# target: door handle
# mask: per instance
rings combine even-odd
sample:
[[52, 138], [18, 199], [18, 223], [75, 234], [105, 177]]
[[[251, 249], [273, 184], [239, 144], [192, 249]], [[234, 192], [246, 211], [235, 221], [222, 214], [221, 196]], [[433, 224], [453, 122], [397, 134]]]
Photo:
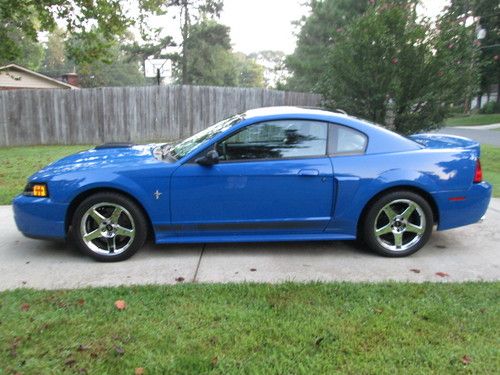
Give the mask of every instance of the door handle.
[[301, 176], [317, 176], [319, 175], [319, 171], [316, 169], [301, 169], [298, 174]]

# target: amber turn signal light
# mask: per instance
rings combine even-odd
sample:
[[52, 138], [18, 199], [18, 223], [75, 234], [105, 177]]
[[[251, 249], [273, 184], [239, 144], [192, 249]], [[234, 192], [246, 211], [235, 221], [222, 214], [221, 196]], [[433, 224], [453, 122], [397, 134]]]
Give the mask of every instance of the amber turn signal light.
[[43, 183], [28, 183], [25, 188], [24, 191], [24, 195], [38, 197], [48, 197], [48, 192], [47, 185]]

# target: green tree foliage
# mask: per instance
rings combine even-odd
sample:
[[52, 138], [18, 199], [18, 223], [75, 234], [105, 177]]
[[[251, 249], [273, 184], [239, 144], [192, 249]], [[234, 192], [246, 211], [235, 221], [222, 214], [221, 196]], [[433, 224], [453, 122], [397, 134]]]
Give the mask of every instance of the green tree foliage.
[[324, 72], [326, 64], [326, 50], [334, 44], [339, 35], [350, 22], [363, 13], [366, 9], [368, 4], [368, 0], [311, 0], [308, 4], [310, 8], [310, 15], [301, 19], [297, 24], [300, 28], [298, 35], [297, 45], [294, 53], [287, 58], [286, 64], [292, 75], [286, 84], [290, 89], [302, 91], [312, 91], [320, 80]]
[[164, 53], [164, 48], [170, 47], [177, 46], [170, 35], [165, 37], [159, 38], [158, 42], [150, 41], [142, 43], [135, 41], [131, 43], [123, 45], [123, 49], [126, 53], [128, 57], [128, 61], [134, 61], [139, 62], [142, 66], [142, 70], [145, 71], [145, 60], [151, 57], [158, 59], [169, 59], [173, 61], [178, 61], [178, 54], [172, 54]]
[[[56, 29], [56, 20], [64, 20], [66, 28], [71, 34], [82, 34], [81, 38], [91, 42], [94, 49], [91, 54], [93, 58], [100, 58], [101, 54], [105, 52], [109, 46], [108, 41], [125, 32], [132, 20], [126, 16], [121, 0], [74, 0], [70, 1], [52, 0], [0, 0], [0, 61], [16, 61], [23, 56], [23, 51], [16, 38], [17, 35], [23, 35], [31, 41], [36, 43], [39, 31], [50, 31]], [[96, 40], [96, 29], [100, 31], [101, 39]], [[89, 25], [94, 25], [93, 29], [89, 30]], [[86, 45], [86, 51], [90, 51], [90, 47]]]
[[[82, 59], [76, 62], [68, 51], [74, 50], [73, 43], [81, 43], [80, 34], [72, 35], [57, 27], [53, 32], [49, 34], [44, 53], [45, 57], [39, 72], [55, 78], [60, 78], [63, 74], [75, 71], [78, 74], [81, 87], [124, 86], [134, 86], [148, 84], [139, 68], [140, 64], [138, 60], [133, 58], [124, 50], [123, 46], [127, 43], [128, 39], [116, 39], [109, 44], [109, 48], [106, 52], [107, 57], [105, 61], [101, 59]], [[126, 37], [130, 38], [130, 34]]]
[[473, 28], [465, 26], [446, 14], [438, 22], [438, 29], [434, 29], [428, 20], [418, 20], [416, 12], [417, 1], [382, 1], [369, 8], [364, 15], [357, 18], [339, 35], [334, 46], [328, 50], [324, 72], [318, 90], [323, 95], [330, 107], [345, 109], [350, 113], [369, 119], [375, 122], [394, 126], [398, 132], [409, 133], [437, 127], [447, 115], [449, 105], [463, 98], [463, 93], [469, 91], [477, 84], [478, 76], [474, 60], [478, 50], [473, 45]]
[[[87, 38], [81, 38], [81, 34], [70, 35], [65, 42], [65, 48], [67, 59], [73, 63], [76, 71], [79, 75], [80, 85], [84, 87], [123, 86], [131, 86], [144, 85], [146, 81], [143, 74], [139, 69], [140, 65], [136, 59], [131, 58], [123, 48], [129, 42], [130, 35], [120, 39], [115, 39], [106, 41], [107, 49], [105, 53], [101, 54], [101, 58], [92, 58], [92, 53], [93, 49], [90, 45], [90, 51], [85, 53], [87, 47], [84, 42]], [[97, 34], [95, 39], [100, 40], [105, 37]]]
[[[452, 0], [446, 12], [449, 17], [463, 23], [468, 19], [474, 18], [476, 22], [475, 25], [477, 29], [483, 29], [487, 32], [484, 39], [474, 41], [480, 48], [481, 53], [479, 57], [481, 77], [480, 94], [488, 93], [491, 85], [500, 83], [500, 2], [497, 0]], [[496, 101], [500, 104], [500, 95]]]
[[179, 82], [185, 84], [228, 86], [234, 86], [236, 83], [236, 77], [231, 50], [231, 42], [229, 34], [229, 28], [212, 20], [205, 20], [191, 26], [189, 36], [184, 43], [185, 47], [184, 49], [187, 59], [185, 67], [183, 64], [177, 66], [176, 72], [176, 77]]
[[126, 57], [124, 57], [121, 50], [116, 45], [111, 49], [116, 58], [113, 62], [107, 63], [97, 60], [92, 63], [84, 65], [78, 67], [79, 78], [81, 87], [102, 87], [125, 86], [139, 86], [147, 84], [146, 80], [143, 74], [138, 68], [138, 63], [134, 62], [126, 61]]
[[[148, 14], [165, 14], [172, 10], [176, 11], [180, 20], [180, 28], [182, 39], [181, 46], [183, 51], [172, 59], [179, 65], [178, 69], [181, 73], [181, 83], [188, 84], [190, 80], [188, 76], [189, 62], [190, 59], [188, 41], [191, 35], [193, 25], [208, 18], [218, 18], [223, 8], [223, 0], [139, 0], [141, 12], [140, 17], [142, 34], [145, 39], [149, 39], [146, 32], [147, 28], [144, 27]], [[158, 34], [158, 30], [154, 30], [155, 34]], [[161, 49], [166, 47], [160, 44]]]
[[236, 86], [243, 87], [265, 87], [264, 72], [264, 67], [256, 62], [255, 59], [242, 53], [233, 53], [233, 57], [235, 62], [237, 77], [237, 81]]
[[62, 28], [57, 28], [49, 34], [46, 43], [44, 53], [44, 59], [41, 67], [39, 70], [40, 73], [53, 77], [58, 77], [65, 73], [71, 72], [75, 66], [72, 62], [69, 61], [66, 55], [65, 46], [66, 33]]
[[[3, 65], [12, 62], [30, 69], [37, 70], [40, 66], [44, 57], [44, 53], [42, 45], [34, 41], [30, 38], [20, 32], [16, 32], [11, 35], [9, 41], [15, 44], [15, 46], [17, 57], [15, 60], [7, 59], [0, 55], [0, 65]], [[2, 44], [0, 41], [0, 50]]]
[[233, 53], [231, 49], [231, 41], [228, 27], [208, 18], [191, 26], [190, 34], [185, 43], [187, 60], [186, 71], [182, 70], [182, 65], [177, 65], [175, 72], [176, 78], [179, 83], [184, 83], [198, 85], [231, 86], [260, 87], [264, 86], [263, 68], [252, 59], [241, 53]]
[[286, 56], [283, 51], [271, 50], [264, 50], [262, 51], [251, 53], [248, 57], [253, 59], [264, 68], [264, 84], [266, 88], [284, 89], [286, 84], [287, 78], [289, 77], [289, 73], [285, 63]]

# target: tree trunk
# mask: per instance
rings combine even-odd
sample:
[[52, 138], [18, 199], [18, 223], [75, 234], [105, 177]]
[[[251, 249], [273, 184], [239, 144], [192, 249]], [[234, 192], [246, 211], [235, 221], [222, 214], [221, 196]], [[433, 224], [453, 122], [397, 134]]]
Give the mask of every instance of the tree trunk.
[[189, 17], [188, 0], [183, 0], [183, 8], [182, 12], [184, 13], [184, 23], [182, 29], [182, 54], [181, 58], [182, 80], [182, 84], [189, 84], [188, 75], [188, 62], [187, 41], [189, 34], [189, 27], [190, 21]]
[[468, 95], [465, 97], [464, 104], [464, 114], [470, 114], [470, 101], [471, 101], [469, 96]]

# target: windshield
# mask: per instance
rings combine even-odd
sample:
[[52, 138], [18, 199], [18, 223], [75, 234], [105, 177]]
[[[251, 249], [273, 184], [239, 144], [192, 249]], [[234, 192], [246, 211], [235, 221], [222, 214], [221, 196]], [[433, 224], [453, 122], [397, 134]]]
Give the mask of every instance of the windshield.
[[200, 145], [205, 142], [211, 139], [217, 135], [243, 120], [243, 115], [236, 115], [224, 120], [223, 120], [200, 132], [182, 141], [174, 146], [170, 150], [170, 155], [175, 158], [179, 159], [185, 156]]

